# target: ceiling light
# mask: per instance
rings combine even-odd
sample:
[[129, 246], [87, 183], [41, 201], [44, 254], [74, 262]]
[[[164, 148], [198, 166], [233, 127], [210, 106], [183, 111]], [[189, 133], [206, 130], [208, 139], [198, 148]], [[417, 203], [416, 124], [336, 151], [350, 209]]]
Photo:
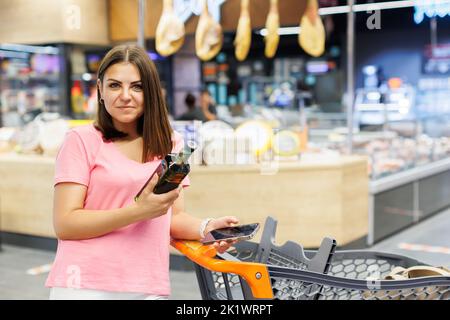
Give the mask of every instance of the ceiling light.
[[[353, 5], [353, 12], [364, 12], [376, 10], [394, 9], [403, 8], [414, 7], [423, 3], [421, 1], [413, 0], [400, 0], [398, 1], [389, 1], [373, 3], [363, 4], [357, 4]], [[348, 4], [343, 6], [339, 6], [319, 8], [319, 15], [327, 15], [347, 13], [350, 11]], [[436, 4], [450, 4], [450, 0], [441, 0]]]
[[[300, 27], [283, 27], [278, 29], [278, 34], [281, 35], [290, 35], [299, 34], [300, 31]], [[267, 30], [268, 29], [264, 28], [260, 30], [259, 33], [262, 36], [266, 36], [267, 34]]]

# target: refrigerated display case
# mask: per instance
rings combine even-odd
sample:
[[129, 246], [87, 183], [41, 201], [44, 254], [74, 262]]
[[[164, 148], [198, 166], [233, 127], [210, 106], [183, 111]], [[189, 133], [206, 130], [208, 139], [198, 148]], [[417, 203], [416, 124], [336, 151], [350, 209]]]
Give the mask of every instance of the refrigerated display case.
[[[371, 149], [371, 181], [369, 187], [369, 227], [368, 242], [371, 244], [405, 227], [418, 222], [450, 205], [450, 199], [448, 195], [450, 191], [450, 113], [437, 115], [418, 117], [409, 121], [394, 122], [390, 124], [390, 128], [397, 136], [385, 141], [385, 146]], [[410, 130], [405, 132], [407, 122]], [[394, 131], [396, 127], [402, 129]], [[404, 126], [399, 126], [400, 122]], [[375, 142], [371, 142], [373, 147]]]
[[[370, 177], [369, 188], [369, 231], [367, 241], [370, 245], [445, 208], [450, 206], [450, 145], [450, 114], [435, 113], [413, 118], [386, 122], [383, 126], [381, 131], [357, 131], [353, 133], [353, 154], [367, 156], [369, 166], [368, 173]], [[322, 149], [333, 150], [342, 153], [346, 152], [347, 131], [345, 127], [323, 129], [320, 136], [311, 129], [312, 133], [310, 140]]]

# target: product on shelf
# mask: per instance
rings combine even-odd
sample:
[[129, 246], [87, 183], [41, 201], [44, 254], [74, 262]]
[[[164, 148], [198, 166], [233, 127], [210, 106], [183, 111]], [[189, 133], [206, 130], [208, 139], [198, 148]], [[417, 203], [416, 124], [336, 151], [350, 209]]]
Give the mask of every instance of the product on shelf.
[[202, 121], [195, 120], [193, 121], [171, 121], [171, 125], [172, 129], [180, 134], [184, 137], [184, 142], [187, 143], [187, 141], [194, 141], [197, 145], [197, 150], [190, 159], [190, 163], [199, 165], [202, 164], [202, 151], [203, 145], [200, 132], [200, 128], [202, 127]]
[[383, 158], [376, 161], [371, 160], [371, 166], [369, 171], [373, 176], [375, 178], [381, 177], [386, 175], [387, 174], [391, 174], [400, 171], [404, 168], [406, 164], [404, 160], [400, 159], [390, 158]]
[[16, 137], [15, 135], [15, 140], [17, 143], [15, 150], [19, 153], [27, 154], [31, 153], [35, 153], [42, 154], [44, 150], [40, 147], [39, 138], [40, 126], [36, 121], [32, 121], [24, 126], [20, 131], [18, 131]]
[[287, 157], [288, 156], [292, 156], [300, 154], [300, 148], [301, 146], [299, 134], [289, 130], [282, 130], [274, 135], [272, 146], [275, 155]]
[[199, 133], [201, 144], [203, 149], [202, 154], [204, 163], [208, 165], [219, 164], [233, 164], [235, 157], [235, 141], [234, 130], [231, 126], [224, 122], [219, 120], [205, 122], [199, 129]]
[[234, 134], [234, 129], [230, 125], [223, 121], [219, 120], [214, 120], [203, 123], [199, 129], [199, 133], [201, 138], [202, 144], [208, 143], [209, 141]]
[[93, 120], [89, 119], [71, 119], [66, 121], [68, 125], [70, 129], [71, 128], [79, 126], [87, 125], [93, 123]]
[[432, 156], [434, 161], [442, 159], [450, 156], [450, 138], [446, 137], [440, 137], [442, 138], [435, 139], [434, 143], [435, 142], [433, 150], [433, 154]]
[[[443, 159], [450, 156], [450, 139], [447, 137], [433, 138], [425, 134], [422, 134], [414, 138], [400, 136], [394, 132], [376, 132], [372, 133], [356, 133], [353, 140], [353, 153], [360, 155], [367, 155], [369, 162], [369, 170], [370, 176], [374, 179], [380, 178], [391, 174], [409, 169]], [[325, 145], [345, 154], [345, 137], [335, 134], [333, 140]], [[336, 139], [338, 135], [342, 139]]]
[[72, 109], [75, 114], [81, 114], [84, 112], [85, 106], [84, 108], [85, 100], [81, 87], [81, 82], [77, 80], [78, 81], [75, 81], [71, 89], [71, 97]]
[[66, 120], [59, 118], [48, 121], [43, 121], [39, 124], [41, 125], [39, 136], [39, 142], [40, 146], [43, 150], [43, 154], [49, 155], [56, 156], [57, 153], [64, 140], [65, 134], [69, 129], [69, 125]]
[[271, 126], [267, 124], [267, 122], [256, 120], [251, 120], [243, 123], [236, 128], [235, 133], [237, 137], [246, 137], [250, 138], [252, 151], [256, 156], [260, 156], [270, 149], [272, 145], [273, 135], [273, 130]]
[[257, 161], [252, 149], [252, 145], [249, 137], [242, 137], [238, 136], [233, 133], [228, 133], [228, 134], [209, 141], [204, 145], [202, 155], [204, 164], [209, 165], [234, 165], [243, 164], [241, 165], [255, 164]]
[[17, 130], [17, 128], [11, 127], [0, 127], [0, 154], [12, 152], [14, 149], [13, 136], [14, 138], [15, 133]]
[[[301, 151], [302, 141], [304, 132], [299, 131], [297, 126], [289, 129], [283, 129], [274, 136], [274, 129], [267, 121], [261, 120], [248, 120], [238, 125], [235, 129], [224, 121], [216, 120], [203, 123], [200, 122], [200, 126], [194, 128], [194, 132], [183, 130], [183, 126], [188, 126], [190, 122], [186, 121], [176, 121], [172, 123], [172, 128], [183, 135], [185, 140], [193, 139], [199, 143], [199, 150], [196, 154], [201, 156], [201, 161], [195, 164], [218, 165], [233, 165], [237, 164], [244, 165], [261, 163], [261, 161], [270, 160], [297, 161]], [[306, 145], [306, 138], [304, 142]]]
[[10, 127], [18, 127], [28, 122], [29, 117], [41, 111], [51, 112], [58, 111], [60, 99], [59, 76], [59, 65], [60, 59], [58, 55], [29, 53], [17, 58], [0, 57], [0, 103], [1, 121], [0, 125]]
[[22, 154], [43, 154], [51, 156], [56, 156], [57, 152], [62, 144], [66, 133], [70, 127], [69, 122], [61, 117], [58, 113], [41, 113], [35, 117], [35, 119], [18, 129], [12, 139], [16, 144], [15, 151]]

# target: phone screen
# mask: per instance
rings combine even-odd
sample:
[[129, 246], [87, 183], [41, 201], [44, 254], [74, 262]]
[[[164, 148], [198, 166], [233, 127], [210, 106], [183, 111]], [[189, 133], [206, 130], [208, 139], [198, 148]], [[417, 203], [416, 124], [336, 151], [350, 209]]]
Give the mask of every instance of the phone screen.
[[163, 159], [160, 163], [156, 169], [148, 179], [137, 194], [136, 195], [134, 199], [136, 201], [145, 188], [151, 180], [153, 178], [154, 174], [157, 174], [159, 178], [165, 173], [168, 167], [167, 161]]
[[259, 223], [253, 223], [255, 224], [250, 224], [231, 227], [224, 228], [220, 229], [212, 230], [205, 238], [206, 241], [210, 241], [214, 240], [217, 241], [230, 239], [237, 238], [244, 238], [252, 236], [255, 234], [259, 227]]

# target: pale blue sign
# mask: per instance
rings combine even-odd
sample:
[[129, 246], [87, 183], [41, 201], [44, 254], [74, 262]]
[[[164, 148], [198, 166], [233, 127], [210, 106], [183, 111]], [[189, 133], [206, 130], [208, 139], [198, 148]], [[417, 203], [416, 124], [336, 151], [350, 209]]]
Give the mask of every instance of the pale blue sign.
[[[192, 15], [200, 15], [203, 9], [203, 1], [199, 0], [174, 0], [174, 10], [176, 15], [185, 23]], [[222, 5], [226, 0], [208, 0], [208, 8], [210, 13], [216, 22], [220, 22], [220, 9]]]
[[414, 17], [414, 21], [418, 24], [422, 22], [426, 16], [430, 18], [438, 16], [442, 18], [448, 15], [450, 16], [450, 0], [416, 0]]

